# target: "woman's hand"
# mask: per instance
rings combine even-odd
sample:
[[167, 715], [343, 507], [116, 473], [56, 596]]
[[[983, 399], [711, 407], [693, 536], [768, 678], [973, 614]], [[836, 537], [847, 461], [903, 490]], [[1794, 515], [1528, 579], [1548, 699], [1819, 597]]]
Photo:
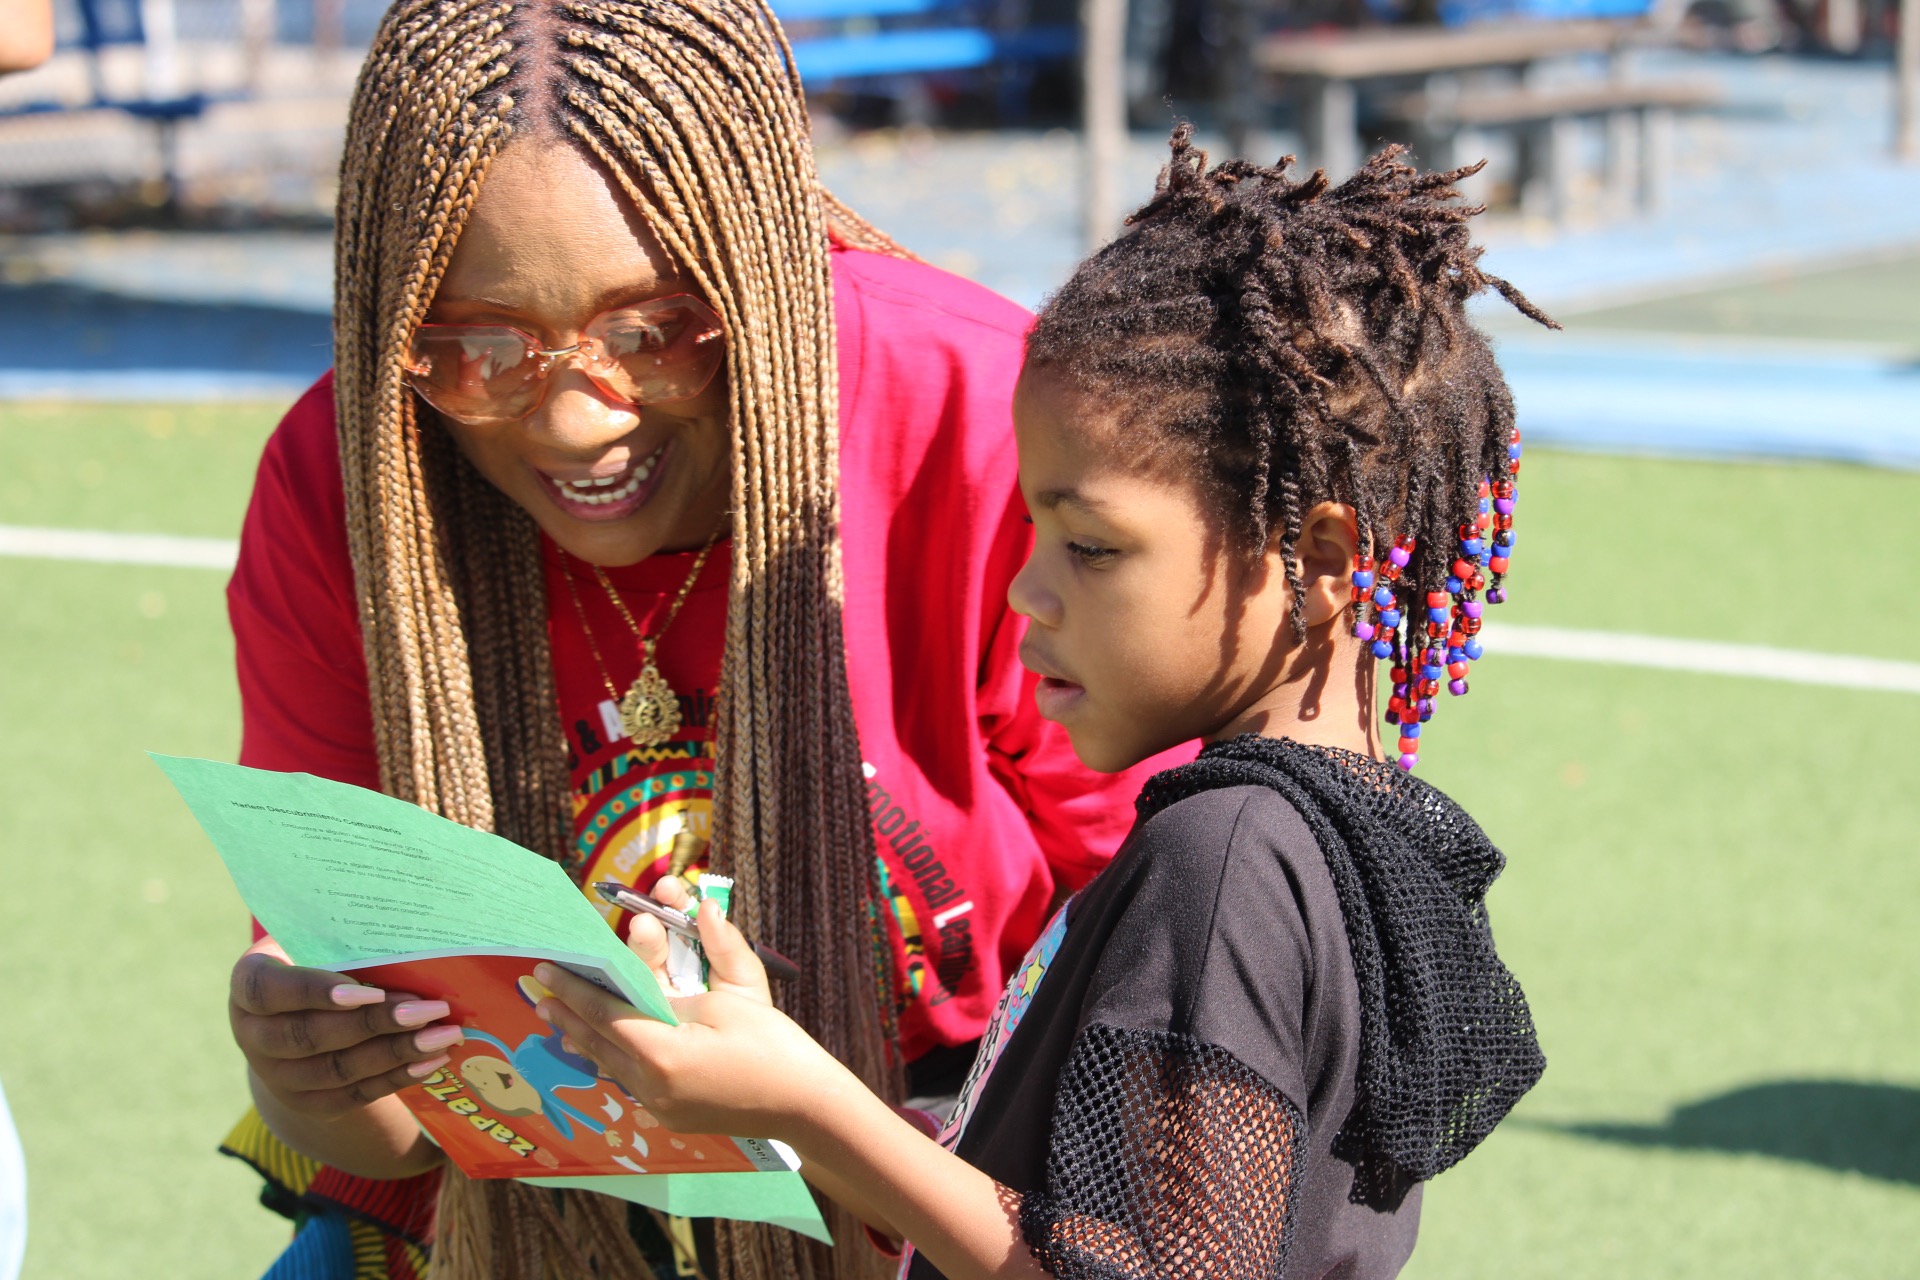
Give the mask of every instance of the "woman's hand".
[[[790, 1019], [772, 1007], [763, 968], [738, 930], [725, 921], [714, 904], [704, 905], [697, 920], [715, 988], [707, 993], [669, 1001], [681, 1024], [673, 1027], [644, 1017], [624, 1001], [552, 964], [538, 966], [534, 975], [555, 996], [538, 1007], [539, 1016], [565, 1033], [573, 1048], [593, 1060], [669, 1128], [677, 1131], [751, 1135], [793, 1140], [807, 1115], [832, 1095], [848, 1089], [866, 1092], [860, 1082]], [[629, 933], [634, 950], [651, 964], [664, 959], [664, 930], [655, 938], [643, 917]]]
[[291, 966], [285, 953], [270, 939], [263, 939], [245, 953], [232, 972], [229, 1009], [231, 1031], [259, 1084], [287, 1111], [310, 1119], [330, 1120], [346, 1115], [418, 1081], [449, 1060], [446, 1050], [464, 1037], [457, 1026], [431, 1025], [450, 1013], [448, 1005], [357, 984], [349, 975]]

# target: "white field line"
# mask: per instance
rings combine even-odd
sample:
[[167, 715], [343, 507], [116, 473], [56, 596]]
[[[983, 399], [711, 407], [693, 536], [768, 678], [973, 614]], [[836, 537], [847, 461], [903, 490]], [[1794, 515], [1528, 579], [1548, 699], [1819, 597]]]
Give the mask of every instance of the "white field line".
[[0, 556], [188, 568], [232, 570], [237, 560], [237, 542], [225, 539], [25, 527], [0, 525]]
[[1624, 665], [1833, 687], [1920, 694], [1920, 664], [1863, 657], [1806, 652], [1759, 646], [1536, 626], [1489, 624], [1482, 633], [1488, 656], [1502, 654], [1613, 665]]
[[[1642, 667], [1831, 687], [1920, 694], [1920, 664], [1854, 656], [1825, 654], [1757, 646], [1538, 626], [1490, 624], [1483, 637], [1490, 654]], [[236, 562], [237, 542], [219, 539], [36, 528], [0, 525], [0, 556], [231, 571]]]

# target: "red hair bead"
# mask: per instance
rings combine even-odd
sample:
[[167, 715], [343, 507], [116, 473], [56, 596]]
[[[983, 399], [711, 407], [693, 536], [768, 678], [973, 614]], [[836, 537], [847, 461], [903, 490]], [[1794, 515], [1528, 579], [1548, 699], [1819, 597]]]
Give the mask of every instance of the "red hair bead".
[[1495, 574], [1504, 574], [1508, 571], [1509, 561], [1507, 557], [1496, 556], [1490, 559], [1488, 568]]

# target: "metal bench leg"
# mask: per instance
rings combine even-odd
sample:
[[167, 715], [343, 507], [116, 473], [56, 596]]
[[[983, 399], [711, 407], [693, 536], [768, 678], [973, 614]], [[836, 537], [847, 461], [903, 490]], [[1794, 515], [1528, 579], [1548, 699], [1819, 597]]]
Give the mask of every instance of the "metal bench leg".
[[1666, 204], [1668, 180], [1672, 171], [1674, 127], [1672, 111], [1660, 108], [1650, 108], [1641, 113], [1639, 206], [1644, 214], [1658, 213]]
[[162, 118], [156, 121], [157, 140], [164, 193], [163, 210], [169, 218], [177, 216], [182, 208], [182, 185], [180, 172], [179, 120]]
[[1578, 147], [1578, 123], [1569, 117], [1529, 124], [1520, 133], [1521, 160], [1519, 178], [1522, 210], [1527, 216], [1562, 221], [1570, 210], [1573, 166]]
[[1610, 215], [1619, 216], [1629, 213], [1634, 207], [1640, 159], [1639, 154], [1642, 126], [1637, 109], [1610, 112], [1605, 119], [1605, 197]]
[[1219, 97], [1218, 104], [1228, 152], [1234, 157], [1247, 158], [1251, 146], [1257, 108], [1252, 52], [1255, 41], [1256, 19], [1252, 0], [1225, 0], [1222, 14], [1226, 37], [1221, 51]]
[[1359, 167], [1360, 161], [1355, 90], [1350, 81], [1326, 79], [1313, 82], [1307, 101], [1306, 133], [1312, 153], [1308, 163], [1325, 169], [1330, 179], [1338, 183]]

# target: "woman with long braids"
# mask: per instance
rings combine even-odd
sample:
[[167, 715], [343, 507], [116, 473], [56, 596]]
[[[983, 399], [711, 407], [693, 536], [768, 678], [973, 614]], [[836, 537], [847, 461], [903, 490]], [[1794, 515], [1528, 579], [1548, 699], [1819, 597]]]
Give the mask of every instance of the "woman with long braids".
[[[783, 35], [760, 0], [403, 0], [384, 19], [353, 101], [339, 200], [334, 370], [290, 411], [263, 457], [230, 596], [244, 715], [243, 763], [371, 785], [556, 858], [578, 878], [639, 885], [712, 867], [736, 878], [736, 918], [801, 964], [784, 1008], [880, 1097], [952, 1095], [1007, 975], [1058, 899], [1093, 875], [1124, 831], [1136, 779], [1091, 774], [1032, 705], [1005, 591], [1030, 542], [1017, 489], [1008, 410], [1028, 316], [1013, 305], [914, 261], [819, 187], [801, 94]], [[673, 1256], [739, 1279], [880, 1275], [887, 1265], [842, 1213], [832, 1254], [773, 1227], [666, 1221], [602, 1196], [469, 1181], [443, 1165], [394, 1094], [457, 1051], [447, 1007], [293, 967], [263, 938], [234, 969], [230, 1013], [258, 1109], [227, 1141], [302, 1221], [288, 1269], [356, 1257], [354, 1276], [620, 1278], [675, 1274]]]

